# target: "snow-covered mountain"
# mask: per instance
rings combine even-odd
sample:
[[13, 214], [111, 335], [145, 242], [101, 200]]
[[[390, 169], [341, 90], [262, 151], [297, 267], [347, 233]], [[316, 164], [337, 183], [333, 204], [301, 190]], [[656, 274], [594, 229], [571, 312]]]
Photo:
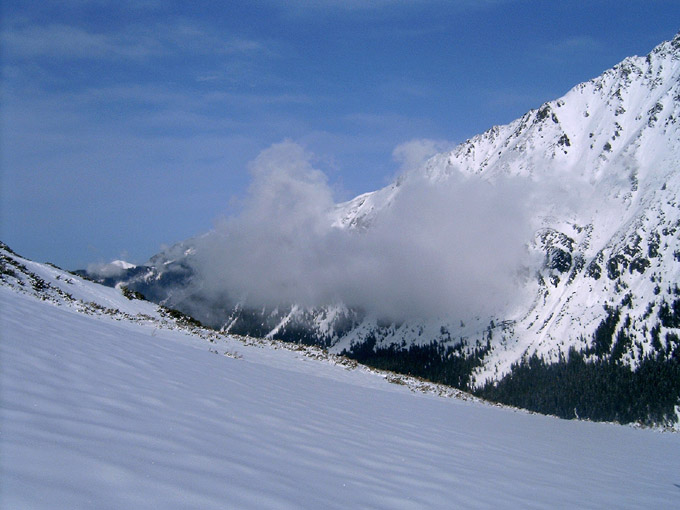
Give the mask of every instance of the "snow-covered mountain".
[[527, 182], [526, 202], [530, 204], [532, 237], [526, 239], [528, 251], [524, 274], [518, 274], [516, 299], [508, 306], [461, 321], [459, 317], [395, 320], [342, 304], [308, 308], [292, 303], [282, 307], [243, 307], [239, 302], [216, 300], [196, 284], [194, 258], [203, 245], [200, 238], [185, 241], [153, 257], [146, 265], [131, 269], [119, 280], [152, 299], [177, 308], [213, 326], [236, 332], [323, 345], [335, 352], [347, 351], [370, 361], [368, 351], [433, 345], [445, 346], [439, 354], [472, 360], [458, 380], [460, 386], [475, 387], [503, 379], [517, 363], [535, 354], [547, 362], [558, 362], [573, 348], [589, 359], [606, 359], [636, 369], [644, 359], [663, 357], [674, 361], [680, 353], [680, 33], [672, 40], [661, 44], [645, 57], [630, 57], [595, 79], [578, 85], [561, 98], [547, 103], [505, 126], [496, 126], [456, 147], [453, 151], [433, 156], [422, 167], [408, 171], [393, 184], [336, 206], [329, 220], [335, 228], [369, 231], [391, 208], [399, 204], [410, 184], [424, 181], [433, 186], [455, 179], [477, 178], [492, 184], [514, 177]]
[[565, 506], [583, 508], [671, 508], [677, 503], [680, 442], [678, 434], [615, 425], [561, 420], [482, 403], [464, 394], [414, 380], [372, 371], [311, 349], [226, 335], [196, 327], [179, 315], [137, 298], [129, 291], [101, 286], [51, 266], [26, 260], [0, 244], [0, 451], [1, 508], [62, 509], [174, 508], [238, 509], [323, 508], [501, 508]]

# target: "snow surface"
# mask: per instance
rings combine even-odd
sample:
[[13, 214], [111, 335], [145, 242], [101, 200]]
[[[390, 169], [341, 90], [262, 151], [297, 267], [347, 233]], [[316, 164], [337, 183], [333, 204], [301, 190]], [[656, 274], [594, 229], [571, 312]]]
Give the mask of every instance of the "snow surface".
[[[680, 435], [613, 425], [561, 420], [473, 402], [414, 393], [375, 374], [302, 357], [299, 353], [219, 337], [211, 343], [186, 331], [163, 326], [149, 303], [125, 300], [115, 289], [106, 289], [40, 264], [25, 264], [52, 285], [76, 289], [81, 301], [40, 300], [28, 287], [0, 285], [1, 334], [0, 353], [0, 507], [9, 509], [234, 508], [242, 509], [335, 508], [395, 509], [450, 508], [676, 508], [680, 500]], [[147, 318], [136, 322], [116, 314], [85, 314], [77, 303], [101, 301], [130, 315]]]

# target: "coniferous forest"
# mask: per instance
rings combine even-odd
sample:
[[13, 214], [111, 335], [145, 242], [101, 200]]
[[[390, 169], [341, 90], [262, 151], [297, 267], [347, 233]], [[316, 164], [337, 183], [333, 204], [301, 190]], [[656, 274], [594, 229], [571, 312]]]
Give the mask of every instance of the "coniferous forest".
[[[572, 347], [567, 354], [560, 354], [558, 361], [548, 361], [534, 354], [513, 365], [510, 372], [497, 382], [491, 382], [476, 387], [471, 384], [474, 369], [480, 365], [491, 349], [490, 343], [470, 348], [463, 341], [452, 348], [435, 342], [423, 345], [376, 347], [376, 337], [370, 336], [363, 343], [354, 345], [342, 354], [369, 366], [420, 377], [468, 391], [485, 399], [567, 419], [575, 418], [624, 423], [671, 424], [677, 421], [675, 407], [680, 404], [680, 337], [669, 331], [662, 340], [658, 324], [649, 333], [656, 350], [641, 357], [634, 366], [623, 362], [624, 353], [630, 352], [632, 341], [618, 325], [621, 315], [619, 308], [610, 308], [594, 333], [588, 347], [579, 351]], [[660, 319], [663, 325], [674, 324], [680, 308], [680, 299], [667, 306], [661, 306]]]
[[644, 358], [635, 370], [612, 359], [586, 360], [584, 354], [573, 349], [556, 363], [549, 363], [535, 355], [513, 366], [511, 372], [498, 382], [485, 385], [474, 393], [486, 399], [564, 418], [577, 418], [624, 423], [637, 422], [648, 424], [672, 423], [676, 421], [675, 410], [680, 392], [680, 342], [668, 357], [663, 355]]
[[376, 337], [371, 335], [364, 343], [355, 346], [350, 350], [345, 350], [342, 354], [374, 368], [393, 371], [398, 373], [421, 377], [430, 381], [445, 384], [461, 389], [469, 389], [472, 373], [476, 367], [480, 366], [483, 359], [490, 349], [490, 344], [476, 346], [470, 353], [466, 352], [466, 343], [462, 342], [453, 346], [448, 346], [435, 342], [423, 345], [413, 344], [407, 348], [392, 344], [385, 347], [376, 347]]

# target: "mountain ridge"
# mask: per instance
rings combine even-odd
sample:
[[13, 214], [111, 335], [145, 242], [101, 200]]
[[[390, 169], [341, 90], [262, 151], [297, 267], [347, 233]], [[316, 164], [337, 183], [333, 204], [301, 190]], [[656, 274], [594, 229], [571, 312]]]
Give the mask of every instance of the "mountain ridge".
[[[528, 263], [517, 276], [517, 298], [510, 308], [467, 318], [393, 320], [342, 303], [313, 307], [290, 304], [279, 307], [245, 308], [239, 301], [218, 300], [203, 291], [196, 274], [196, 253], [200, 253], [203, 238], [187, 239], [109, 284], [122, 283], [156, 301], [178, 308], [202, 321], [228, 331], [321, 345], [335, 352], [360, 353], [370, 362], [371, 352], [420, 349], [433, 345], [445, 346], [435, 357], [461, 358], [466, 364], [458, 381], [471, 388], [498, 383], [524, 361], [535, 355], [549, 363], [562, 361], [573, 348], [589, 360], [621, 363], [633, 370], [654, 356], [677, 361], [680, 329], [680, 203], [680, 33], [642, 57], [629, 57], [599, 76], [574, 87], [560, 98], [547, 102], [507, 125], [494, 127], [429, 160], [386, 187], [335, 206], [329, 220], [334, 229], [368, 232], [401, 200], [408, 186], [421, 185], [432, 190], [444, 183], [464, 183], [475, 177], [492, 185], [505, 179], [520, 178], [527, 184], [525, 202], [530, 205], [532, 238], [527, 240]], [[606, 341], [596, 335], [613, 322]]]

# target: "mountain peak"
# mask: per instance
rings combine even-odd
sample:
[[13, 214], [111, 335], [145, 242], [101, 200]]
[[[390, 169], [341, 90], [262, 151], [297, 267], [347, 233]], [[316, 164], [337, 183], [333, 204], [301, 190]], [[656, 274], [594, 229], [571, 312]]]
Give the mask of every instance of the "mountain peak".
[[623, 156], [630, 157], [639, 149], [643, 140], [650, 137], [644, 131], [657, 130], [656, 134], [650, 138], [662, 138], [672, 145], [678, 145], [677, 120], [680, 116], [680, 61], [679, 57], [680, 40], [678, 36], [673, 40], [663, 43], [645, 57], [629, 57], [597, 77], [575, 86], [561, 98], [547, 102], [505, 126], [496, 126], [464, 142], [448, 154], [435, 156], [421, 171], [436, 181], [459, 171], [465, 174], [481, 174], [493, 179], [501, 175], [524, 175], [537, 179], [543, 174], [561, 173], [567, 170], [597, 178], [606, 162]]

